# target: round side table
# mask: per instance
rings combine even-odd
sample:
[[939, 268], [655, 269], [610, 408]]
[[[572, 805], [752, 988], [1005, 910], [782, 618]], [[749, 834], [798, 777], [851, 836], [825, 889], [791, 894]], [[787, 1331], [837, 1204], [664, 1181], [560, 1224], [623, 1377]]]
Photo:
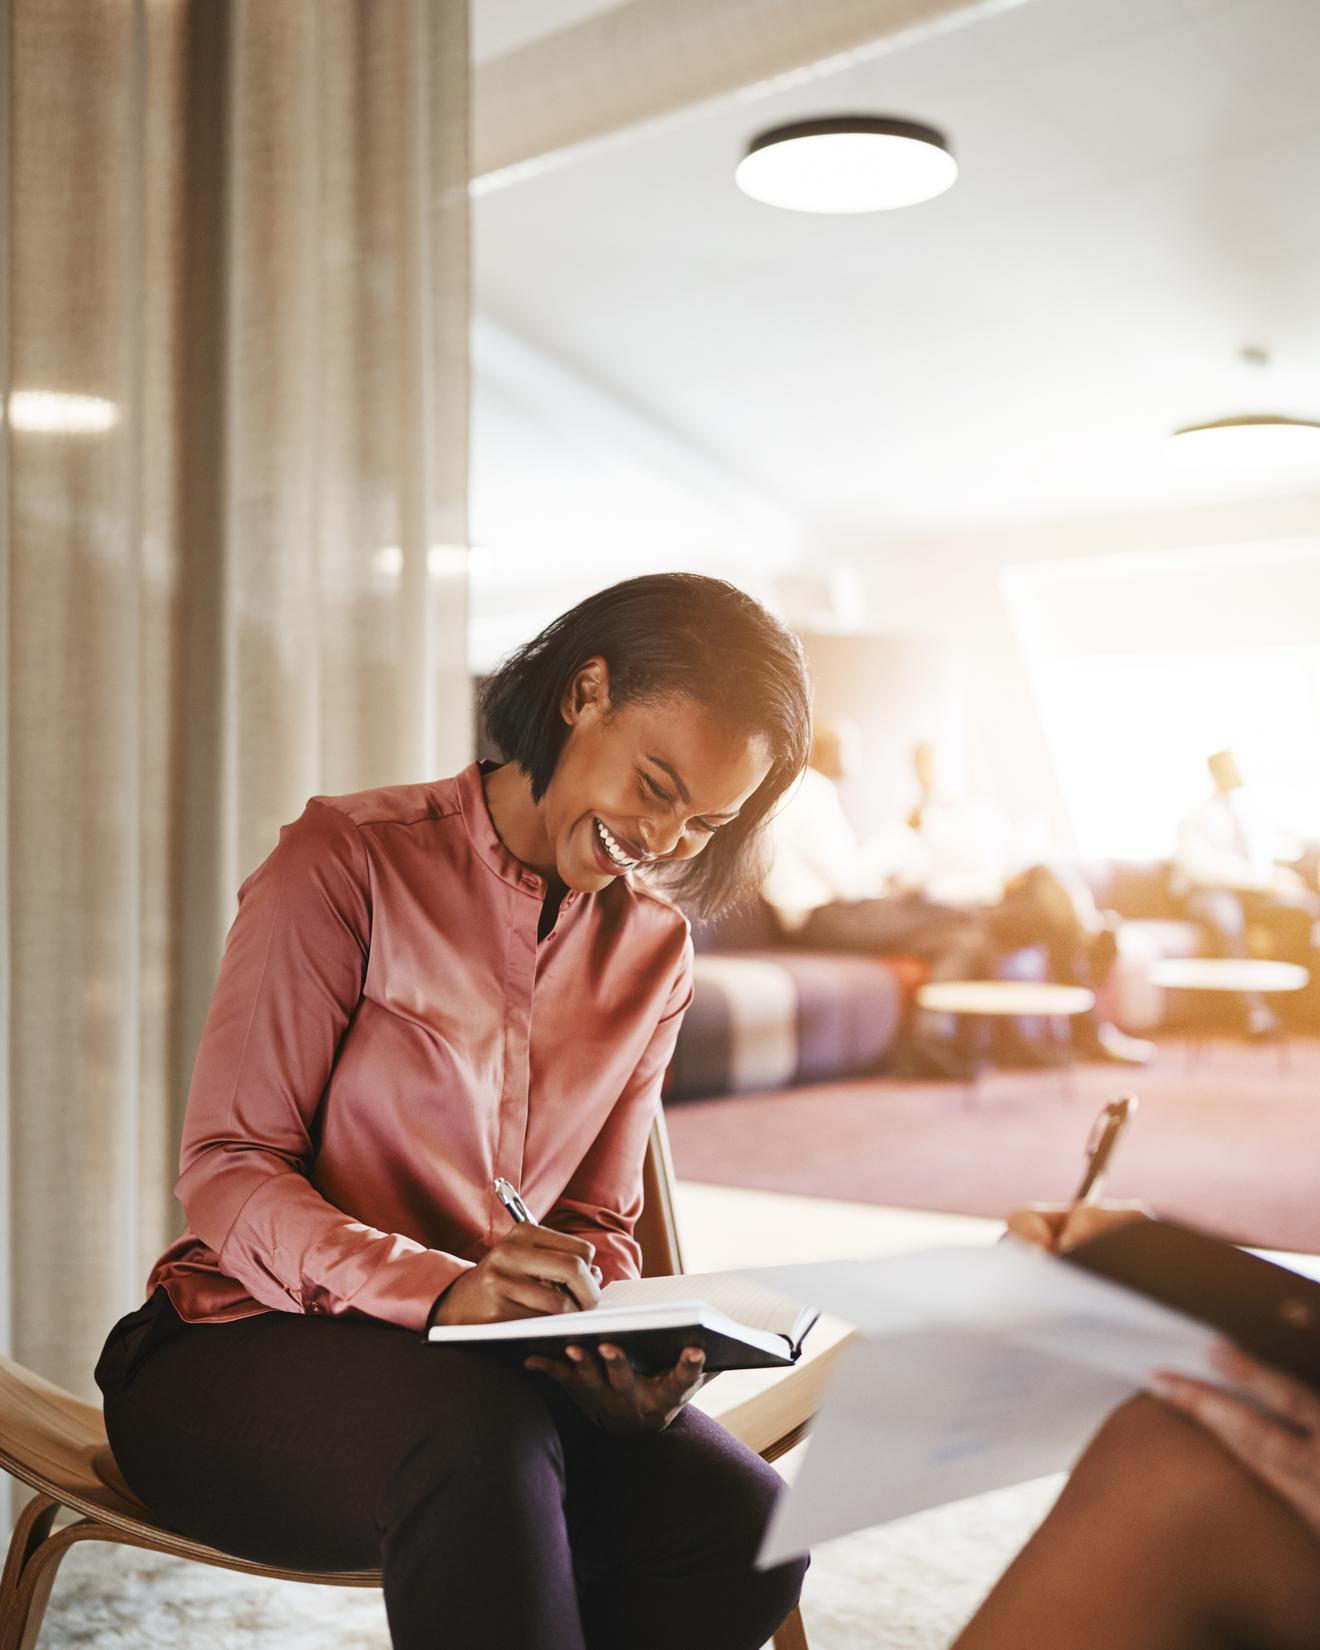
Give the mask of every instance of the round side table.
[[[1095, 1007], [1095, 994], [1087, 988], [1044, 982], [965, 980], [927, 982], [917, 990], [916, 1003], [920, 1008], [962, 1016], [1012, 1017], [1039, 1016], [1048, 1018], [1054, 1028], [1056, 1045], [1067, 1052], [1062, 1068], [1065, 1075], [1065, 1092], [1070, 1093], [1076, 1088], [1071, 1038], [1066, 1021]], [[965, 1092], [970, 1103], [979, 1095], [980, 1067], [976, 1068]]]
[[[1303, 989], [1310, 980], [1309, 971], [1300, 965], [1274, 959], [1204, 958], [1158, 960], [1150, 966], [1148, 977], [1151, 983], [1163, 989], [1224, 992], [1237, 994], [1288, 992]], [[1187, 1064], [1194, 1064], [1201, 1051], [1203, 1038], [1197, 1033], [1188, 1041]], [[1277, 1039], [1281, 1069], [1287, 1069], [1289, 1061], [1288, 1039], [1285, 1030]]]

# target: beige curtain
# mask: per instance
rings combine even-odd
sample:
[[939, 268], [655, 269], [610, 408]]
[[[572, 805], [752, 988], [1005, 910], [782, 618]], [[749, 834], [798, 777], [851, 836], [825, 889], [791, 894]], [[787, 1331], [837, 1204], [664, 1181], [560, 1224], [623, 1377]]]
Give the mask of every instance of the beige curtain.
[[437, 776], [470, 759], [470, 710], [465, 663], [465, 499], [467, 452], [467, 48], [465, 0], [0, 0], [0, 217], [6, 236], [0, 288], [0, 509], [6, 661], [0, 674], [7, 979], [4, 1022], [3, 1349], [56, 1382], [95, 1399], [92, 1364], [111, 1322], [141, 1302], [148, 1266], [183, 1223], [172, 1193], [189, 1073], [239, 883], [309, 796]]

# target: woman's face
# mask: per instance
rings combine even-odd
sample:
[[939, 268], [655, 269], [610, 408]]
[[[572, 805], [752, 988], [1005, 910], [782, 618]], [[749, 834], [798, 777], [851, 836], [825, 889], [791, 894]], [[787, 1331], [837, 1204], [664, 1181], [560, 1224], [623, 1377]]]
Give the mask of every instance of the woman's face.
[[569, 731], [540, 807], [559, 877], [570, 887], [586, 892], [598, 891], [641, 862], [690, 859], [703, 850], [716, 831], [733, 819], [767, 776], [772, 762], [764, 737], [730, 734], [707, 709], [685, 695], [658, 703], [631, 703], [611, 711], [606, 662], [593, 658], [576, 674], [560, 706]]

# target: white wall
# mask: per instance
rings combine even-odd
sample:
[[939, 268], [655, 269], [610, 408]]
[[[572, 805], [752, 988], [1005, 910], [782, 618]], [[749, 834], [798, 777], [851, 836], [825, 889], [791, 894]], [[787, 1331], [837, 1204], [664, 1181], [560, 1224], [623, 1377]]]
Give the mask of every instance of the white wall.
[[1237, 502], [1183, 510], [1025, 524], [1021, 526], [890, 541], [835, 540], [820, 550], [847, 569], [856, 595], [852, 620], [858, 628], [927, 636], [949, 644], [966, 714], [972, 787], [1002, 803], [1017, 818], [1040, 812], [1048, 816], [1058, 846], [1071, 847], [1068, 820], [1001, 582], [1004, 568], [1061, 559], [1295, 539], [1320, 533], [1320, 492], [1299, 497]]
[[845, 634], [805, 630], [801, 632], [813, 681], [814, 712], [818, 722], [838, 728], [846, 722], [854, 725], [857, 749], [841, 788], [843, 803], [863, 841], [906, 817], [918, 797], [910, 757], [916, 743], [929, 740], [944, 748], [959, 746], [965, 732], [947, 644], [921, 637], [886, 634]]
[[691, 570], [729, 578], [761, 597], [773, 597], [772, 579], [798, 565], [803, 555], [799, 525], [777, 503], [681, 435], [485, 315], [473, 331], [474, 394], [471, 523], [474, 548], [470, 568], [470, 665], [481, 672], [576, 601], [621, 579], [656, 571]]

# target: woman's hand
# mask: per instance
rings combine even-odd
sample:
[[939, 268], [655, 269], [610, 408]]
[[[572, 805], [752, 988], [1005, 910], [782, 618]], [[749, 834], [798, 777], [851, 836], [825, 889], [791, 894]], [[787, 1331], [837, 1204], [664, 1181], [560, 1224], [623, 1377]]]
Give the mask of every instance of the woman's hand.
[[[1214, 1365], [1240, 1391], [1236, 1395], [1189, 1377], [1160, 1371], [1147, 1383], [1154, 1394], [1210, 1431], [1244, 1466], [1298, 1513], [1314, 1533], [1320, 1536], [1320, 1395], [1277, 1369], [1262, 1364], [1228, 1343], [1219, 1343], [1211, 1354]], [[1240, 1394], [1247, 1394], [1270, 1412], [1267, 1416]]]
[[542, 1356], [528, 1357], [523, 1363], [527, 1369], [540, 1371], [554, 1379], [603, 1430], [616, 1433], [658, 1432], [664, 1430], [703, 1383], [705, 1355], [699, 1347], [686, 1347], [673, 1368], [653, 1376], [638, 1375], [621, 1347], [605, 1343], [596, 1348], [596, 1355], [584, 1347], [571, 1345], [565, 1348], [566, 1361]]
[[1032, 1204], [1013, 1211], [1007, 1219], [1007, 1234], [1055, 1252], [1062, 1252], [1103, 1232], [1137, 1219], [1154, 1218], [1154, 1211], [1141, 1202], [1108, 1201], [1074, 1207], [1070, 1205]]
[[432, 1322], [439, 1324], [472, 1324], [590, 1309], [600, 1301], [599, 1270], [593, 1267], [594, 1247], [589, 1241], [525, 1221], [515, 1226], [484, 1255], [482, 1260], [455, 1280], [441, 1298]]

